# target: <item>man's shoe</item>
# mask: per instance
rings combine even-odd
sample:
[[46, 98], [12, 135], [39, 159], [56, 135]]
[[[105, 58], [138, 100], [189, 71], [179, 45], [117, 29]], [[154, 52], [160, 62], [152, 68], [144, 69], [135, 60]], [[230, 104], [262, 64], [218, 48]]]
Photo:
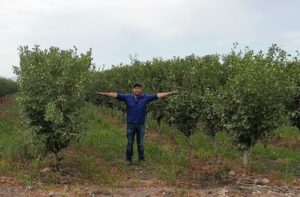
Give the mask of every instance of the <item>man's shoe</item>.
[[132, 165], [132, 161], [128, 160], [126, 160], [126, 165], [128, 166]]
[[142, 166], [145, 166], [145, 160], [139, 160], [139, 164]]

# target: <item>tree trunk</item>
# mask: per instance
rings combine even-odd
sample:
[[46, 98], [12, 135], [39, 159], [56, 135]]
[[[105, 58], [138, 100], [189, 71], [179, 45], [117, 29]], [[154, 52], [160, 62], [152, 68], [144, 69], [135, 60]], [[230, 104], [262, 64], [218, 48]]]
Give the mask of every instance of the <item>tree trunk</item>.
[[60, 159], [58, 155], [58, 152], [54, 152], [55, 158], [55, 167], [58, 172], [60, 169]]
[[250, 147], [246, 147], [243, 151], [243, 168], [244, 168], [243, 170], [244, 174], [248, 174], [249, 169], [249, 165], [250, 151]]
[[159, 130], [159, 134], [161, 134], [161, 119], [157, 119], [158, 128]]
[[171, 126], [171, 135], [173, 142], [175, 142], [174, 131], [174, 127], [172, 123]]
[[211, 137], [213, 145], [213, 153], [215, 157], [217, 154], [217, 141], [216, 143], [215, 135], [211, 135], [210, 137]]

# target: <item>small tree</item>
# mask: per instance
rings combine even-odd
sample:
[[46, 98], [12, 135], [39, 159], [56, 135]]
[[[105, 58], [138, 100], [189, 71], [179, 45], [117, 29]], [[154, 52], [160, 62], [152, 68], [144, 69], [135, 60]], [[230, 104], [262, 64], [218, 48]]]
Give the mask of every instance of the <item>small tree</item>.
[[167, 113], [166, 118], [167, 122], [173, 126], [173, 125], [181, 131], [185, 136], [189, 137], [194, 131], [199, 120], [200, 116], [200, 100], [198, 95], [189, 93], [187, 92], [180, 92], [178, 96], [173, 97], [169, 98], [167, 109]]
[[289, 115], [292, 125], [297, 127], [300, 131], [300, 63], [298, 58], [295, 58], [295, 61], [291, 63], [290, 64], [288, 68], [288, 75], [291, 76], [296, 86], [295, 89], [295, 94], [293, 95], [293, 99], [288, 103]]
[[[217, 55], [208, 55], [200, 59], [198, 64], [195, 68], [195, 76], [190, 80], [196, 80], [191, 84], [194, 84], [196, 90], [198, 90], [200, 96], [201, 108], [200, 110], [201, 118], [205, 126], [205, 131], [212, 139], [215, 143], [215, 136], [217, 132], [223, 129], [224, 125], [223, 117], [224, 115], [224, 110], [222, 96], [222, 87], [228, 79], [228, 67], [227, 67], [220, 63], [220, 57]], [[216, 152], [216, 147], [214, 142], [214, 152]]]
[[201, 97], [201, 120], [204, 122], [205, 126], [205, 132], [210, 136], [213, 141], [214, 154], [215, 153], [216, 155], [216, 150], [215, 135], [220, 131], [224, 129], [224, 106], [222, 98], [222, 92], [220, 88], [218, 91], [212, 91], [206, 90], [202, 96]]
[[90, 50], [85, 54], [78, 55], [76, 50], [61, 50], [52, 46], [50, 49], [42, 50], [37, 45], [31, 50], [26, 46], [19, 48], [20, 60], [20, 66], [15, 68], [15, 73], [19, 76], [20, 92], [17, 99], [20, 103], [21, 113], [24, 122], [28, 129], [34, 132], [37, 136], [45, 145], [46, 151], [54, 153], [56, 160], [56, 168], [59, 169], [59, 162], [61, 158], [59, 155], [60, 150], [67, 147], [71, 140], [79, 138], [80, 134], [86, 130], [86, 126], [83, 117], [83, 113], [86, 106], [85, 98], [86, 94], [86, 85], [88, 83], [92, 59]]
[[233, 134], [237, 143], [239, 144], [243, 152], [243, 161], [244, 171], [246, 174], [248, 167], [248, 162], [250, 150], [258, 141], [263, 139], [283, 122], [286, 116], [285, 105], [286, 99], [289, 99], [290, 90], [291, 85], [289, 79], [286, 77], [273, 60], [267, 60], [273, 64], [267, 64], [262, 55], [256, 56], [251, 51], [246, 54], [244, 59], [242, 58], [240, 62], [236, 62], [236, 71], [235, 75], [224, 87], [226, 91], [224, 100], [225, 104], [225, 110], [226, 126]]

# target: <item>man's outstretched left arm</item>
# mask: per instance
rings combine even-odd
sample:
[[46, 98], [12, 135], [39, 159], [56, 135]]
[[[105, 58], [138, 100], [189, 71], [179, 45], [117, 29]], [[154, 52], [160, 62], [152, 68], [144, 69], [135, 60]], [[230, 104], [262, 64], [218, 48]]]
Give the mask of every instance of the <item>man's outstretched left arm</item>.
[[171, 92], [157, 93], [157, 97], [159, 98], [166, 97], [173, 95], [178, 94], [178, 91], [173, 91]]

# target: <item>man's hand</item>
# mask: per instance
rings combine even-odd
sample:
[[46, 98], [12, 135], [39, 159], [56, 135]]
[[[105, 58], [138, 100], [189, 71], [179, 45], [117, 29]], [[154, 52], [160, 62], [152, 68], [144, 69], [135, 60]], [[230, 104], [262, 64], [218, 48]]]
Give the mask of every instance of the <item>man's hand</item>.
[[172, 95], [177, 94], [178, 94], [178, 90], [175, 90], [171, 91]]

